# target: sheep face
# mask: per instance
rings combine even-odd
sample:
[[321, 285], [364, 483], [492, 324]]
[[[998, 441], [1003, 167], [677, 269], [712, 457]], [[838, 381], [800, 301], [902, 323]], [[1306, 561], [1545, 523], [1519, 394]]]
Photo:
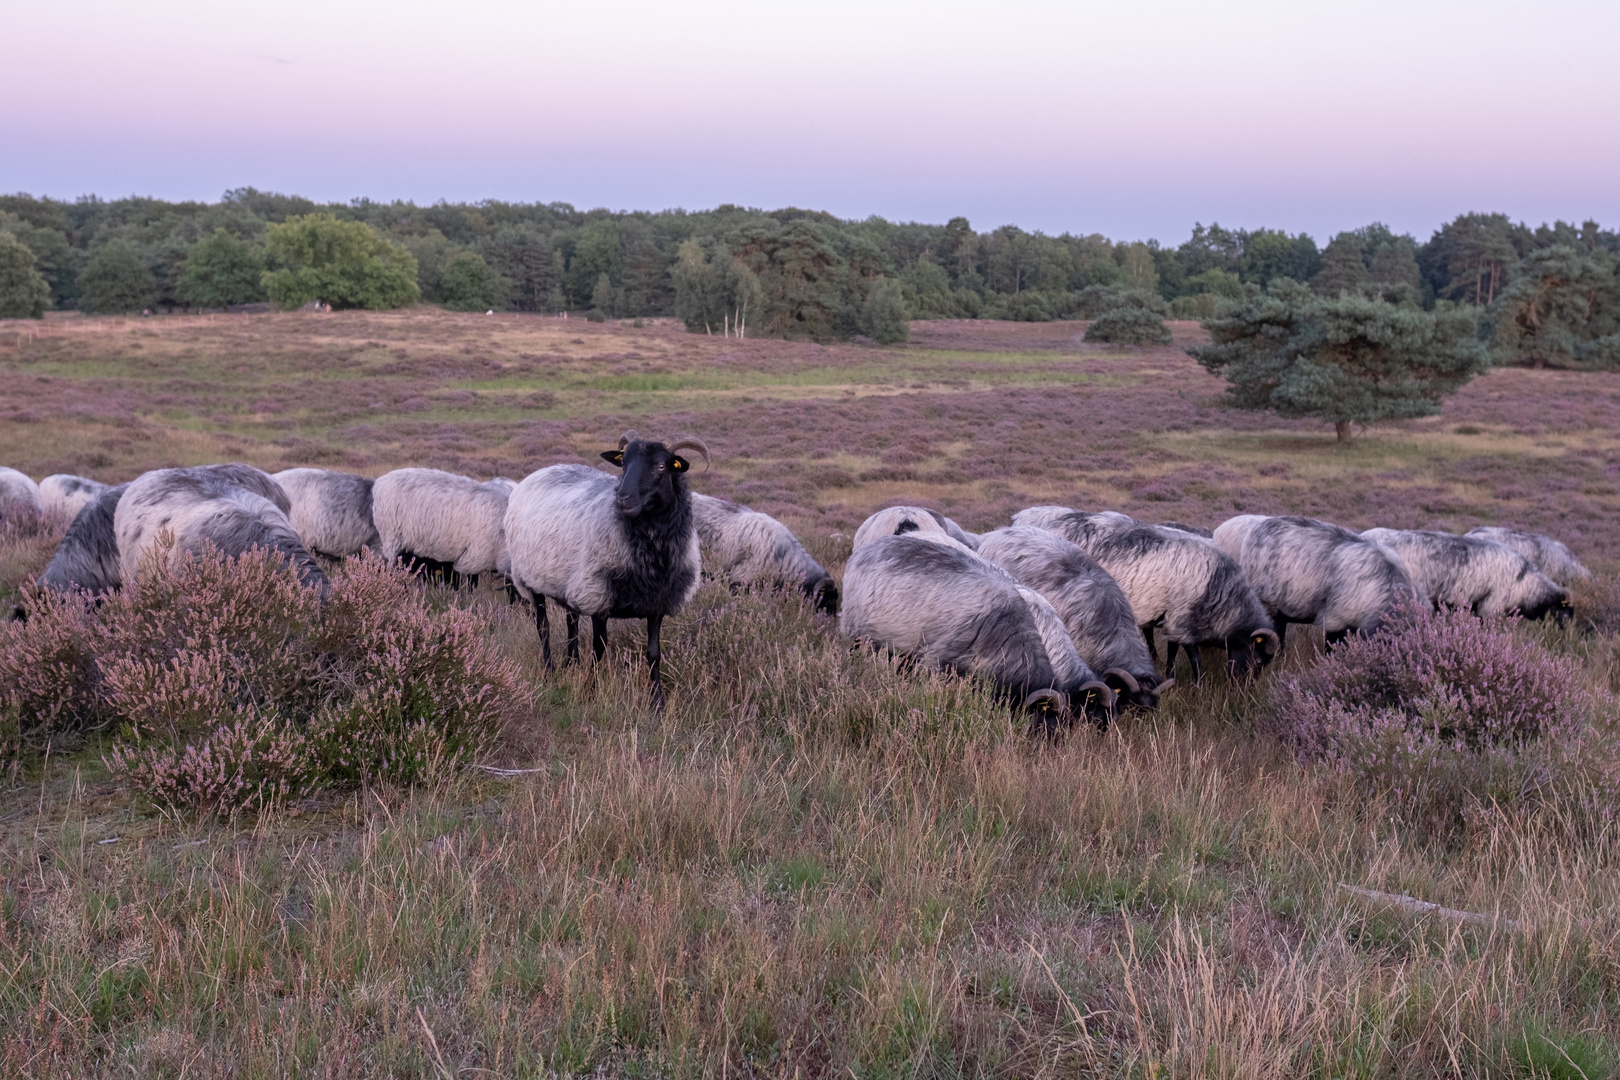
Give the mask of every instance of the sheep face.
[[629, 442], [620, 450], [602, 452], [602, 459], [624, 470], [615, 495], [615, 505], [621, 515], [632, 519], [649, 512], [654, 513], [677, 501], [679, 491], [684, 487], [684, 475], [690, 468], [689, 462], [673, 452], [662, 443], [642, 441], [638, 439]]
[[1569, 590], [1559, 587], [1556, 592], [1548, 592], [1536, 598], [1533, 602], [1520, 607], [1518, 613], [1526, 620], [1539, 620], [1551, 617], [1559, 627], [1567, 624], [1573, 616], [1573, 607]]
[[1245, 681], [1257, 677], [1262, 669], [1274, 659], [1279, 650], [1279, 638], [1274, 630], [1266, 628], [1231, 634], [1226, 640], [1228, 659], [1228, 673], [1234, 680]]
[[1161, 692], [1169, 689], [1175, 680], [1139, 679], [1122, 668], [1111, 668], [1102, 674], [1102, 680], [1117, 695], [1116, 707], [1129, 707], [1150, 712], [1158, 708]]
[[829, 575], [813, 580], [807, 577], [801, 587], [807, 598], [812, 599], [816, 612], [834, 616], [838, 614], [839, 594], [837, 585]]

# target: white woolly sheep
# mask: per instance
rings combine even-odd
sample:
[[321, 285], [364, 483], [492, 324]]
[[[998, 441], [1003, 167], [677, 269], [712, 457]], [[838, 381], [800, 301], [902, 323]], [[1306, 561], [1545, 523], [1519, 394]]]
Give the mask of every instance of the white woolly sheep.
[[107, 489], [107, 485], [88, 478], [67, 474], [53, 474], [40, 481], [39, 488], [44, 510], [48, 513], [55, 513], [70, 521], [74, 519], [83, 507], [94, 500]]
[[29, 476], [13, 468], [0, 466], [0, 522], [19, 513], [43, 514], [45, 508], [39, 485]]
[[313, 553], [333, 559], [357, 556], [365, 549], [380, 550], [380, 539], [372, 516], [373, 480], [350, 473], [316, 468], [292, 468], [272, 475], [286, 493], [291, 505], [290, 520], [307, 548]]
[[838, 589], [828, 572], [813, 559], [787, 526], [773, 517], [722, 499], [692, 492], [691, 499], [694, 521], [704, 553], [704, 567], [715, 576], [740, 587], [785, 586], [799, 589], [821, 612], [837, 614]]
[[1350, 633], [1373, 634], [1397, 605], [1416, 596], [1412, 581], [1400, 559], [1372, 539], [1327, 522], [1303, 517], [1244, 515], [1229, 519], [1214, 530], [1214, 542], [1237, 563], [1272, 618], [1281, 644], [1290, 623], [1314, 624], [1321, 628], [1331, 645]]
[[1487, 618], [1516, 613], [1528, 619], [1540, 619], [1551, 615], [1562, 621], [1571, 615], [1570, 593], [1537, 570], [1524, 556], [1501, 544], [1485, 539], [1435, 531], [1374, 528], [1361, 533], [1392, 551], [1404, 565], [1419, 595], [1433, 605], [1466, 610]]
[[1498, 526], [1483, 526], [1471, 530], [1464, 535], [1497, 542], [1521, 554], [1538, 570], [1556, 583], [1568, 587], [1579, 581], [1591, 579], [1591, 572], [1577, 560], [1569, 548], [1563, 543], [1543, 534]]
[[386, 559], [400, 561], [449, 578], [456, 585], [464, 577], [476, 588], [478, 575], [499, 571], [505, 564], [503, 521], [507, 510], [508, 490], [500, 480], [484, 483], [460, 475], [424, 468], [404, 468], [387, 473], [372, 482], [372, 517], [379, 536], [379, 553]]
[[954, 521], [938, 512], [920, 507], [903, 505], [883, 509], [869, 516], [856, 531], [852, 550], [857, 550], [878, 537], [920, 531], [942, 533], [971, 550], [977, 550], [980, 537], [963, 529]]
[[623, 470], [618, 479], [584, 465], [556, 465], [527, 476], [511, 494], [504, 523], [511, 580], [516, 589], [533, 600], [543, 660], [550, 670], [551, 655], [547, 600], [557, 603], [566, 613], [569, 661], [578, 658], [578, 617], [583, 614], [591, 617], [593, 654], [603, 658], [608, 618], [645, 619], [653, 707], [663, 711], [660, 639], [662, 619], [681, 610], [700, 586], [701, 556], [686, 474], [691, 466], [678, 452], [690, 448], [709, 458], [702, 442], [689, 438], [666, 443], [644, 440], [632, 430], [621, 438], [618, 450], [603, 452], [602, 458]]

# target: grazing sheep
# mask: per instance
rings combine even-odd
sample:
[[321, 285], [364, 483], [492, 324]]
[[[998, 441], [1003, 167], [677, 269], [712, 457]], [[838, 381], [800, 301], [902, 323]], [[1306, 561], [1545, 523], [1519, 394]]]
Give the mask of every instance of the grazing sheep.
[[372, 488], [372, 515], [379, 537], [379, 553], [386, 559], [397, 560], [445, 577], [458, 586], [464, 577], [475, 588], [479, 575], [498, 571], [505, 564], [503, 522], [507, 509], [508, 491], [504, 477], [484, 484], [465, 476], [430, 469], [408, 468], [388, 472], [374, 481]]
[[379, 550], [380, 540], [372, 515], [373, 480], [350, 473], [316, 468], [292, 468], [272, 475], [286, 493], [291, 505], [290, 520], [307, 548], [313, 553], [334, 559], [356, 556], [364, 549]]
[[1499, 543], [1524, 556], [1535, 568], [1557, 584], [1568, 587], [1579, 581], [1590, 580], [1591, 572], [1579, 562], [1565, 544], [1545, 535], [1528, 531], [1494, 526], [1483, 526], [1471, 530], [1465, 535]]
[[1147, 709], [1156, 709], [1160, 696], [1174, 681], [1162, 681], [1127, 597], [1114, 579], [1076, 545], [1052, 531], [1028, 526], [1015, 526], [982, 534], [979, 554], [1046, 599], [1057, 612], [1080, 656], [1128, 703]]
[[41, 514], [45, 508], [40, 489], [32, 478], [13, 468], [0, 466], [0, 522], [19, 512]]
[[1256, 675], [1278, 652], [1279, 640], [1268, 616], [1236, 563], [1209, 540], [1174, 529], [1141, 524], [1115, 512], [1085, 513], [1058, 507], [1036, 507], [1014, 515], [1013, 524], [1048, 528], [1076, 544], [1114, 578], [1126, 595], [1151, 652], [1153, 628], [1162, 626], [1167, 638], [1167, 674], [1172, 674], [1178, 646], [1186, 649], [1196, 682], [1201, 678], [1200, 645], [1225, 646], [1229, 672], [1238, 678]]
[[952, 520], [938, 512], [915, 506], [896, 506], [881, 510], [868, 517], [857, 530], [853, 542], [853, 550], [858, 550], [876, 537], [919, 531], [934, 532], [944, 534], [971, 550], [976, 550], [979, 542], [978, 534], [969, 533]]
[[1243, 515], [1226, 521], [1214, 531], [1214, 543], [1236, 561], [1275, 624], [1280, 646], [1290, 622], [1319, 625], [1332, 645], [1353, 631], [1365, 635], [1374, 633], [1398, 603], [1415, 595], [1412, 580], [1398, 558], [1375, 541], [1331, 523], [1302, 517]]
[[39, 585], [58, 592], [66, 592], [76, 588], [94, 595], [100, 595], [120, 587], [123, 578], [114, 523], [116, 508], [129, 484], [104, 489], [77, 513], [53, 556], [38, 580]]
[[1419, 596], [1437, 606], [1468, 610], [1485, 618], [1517, 613], [1528, 619], [1540, 619], [1552, 615], [1561, 622], [1572, 614], [1569, 592], [1540, 572], [1520, 553], [1491, 540], [1436, 531], [1375, 528], [1361, 533], [1389, 549], [1404, 565]]
[[739, 586], [750, 587], [758, 585], [796, 587], [814, 601], [817, 610], [836, 615], [838, 600], [837, 586], [828, 573], [807, 552], [791, 531], [781, 521], [726, 500], [693, 493], [690, 498], [696, 527], [705, 554], [705, 566], [717, 576]]
[[72, 521], [86, 504], [91, 502], [107, 489], [107, 485], [88, 478], [66, 474], [53, 474], [40, 481], [39, 488], [44, 511], [59, 514], [67, 520]]
[[199, 551], [208, 543], [227, 556], [236, 556], [257, 547], [279, 551], [294, 566], [303, 585], [327, 590], [327, 579], [294, 530], [288, 516], [290, 504], [283, 490], [266, 474], [248, 465], [228, 464], [149, 471], [130, 483], [117, 501], [113, 520], [123, 582], [133, 581], [145, 559], [163, 554], [167, 537], [172, 539], [174, 553]]
[[578, 617], [591, 616], [593, 655], [603, 658], [608, 618], [645, 618], [653, 707], [663, 711], [660, 638], [662, 619], [681, 610], [700, 585], [701, 557], [686, 475], [690, 465], [678, 452], [690, 448], [708, 458], [707, 448], [696, 438], [679, 439], [671, 444], [645, 440], [632, 430], [621, 438], [618, 450], [603, 452], [602, 458], [623, 470], [618, 479], [584, 465], [559, 465], [541, 469], [524, 479], [511, 494], [505, 520], [510, 576], [519, 593], [532, 597], [544, 663], [551, 668], [548, 598], [566, 611], [569, 661], [578, 658]]
[[1043, 716], [1051, 707], [1050, 691], [1063, 695], [1065, 706], [1105, 727], [1114, 704], [1114, 693], [1094, 675], [1074, 647], [1056, 611], [1034, 591], [1019, 586], [1010, 575], [940, 532], [919, 532], [875, 537], [853, 554], [846, 568], [840, 628], [846, 635], [891, 650], [929, 668], [980, 678], [998, 695]]

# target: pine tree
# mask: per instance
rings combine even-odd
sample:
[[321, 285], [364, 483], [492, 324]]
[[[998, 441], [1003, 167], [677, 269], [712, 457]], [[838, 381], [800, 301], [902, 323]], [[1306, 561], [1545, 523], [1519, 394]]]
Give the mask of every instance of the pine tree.
[[1312, 277], [1310, 284], [1313, 290], [1323, 297], [1337, 297], [1344, 294], [1358, 295], [1368, 282], [1369, 277], [1363, 254], [1364, 240], [1352, 232], [1341, 232], [1332, 239], [1322, 254], [1321, 269]]
[[1353, 424], [1432, 415], [1443, 399], [1489, 366], [1484, 346], [1476, 338], [1473, 314], [1448, 307], [1431, 313], [1362, 296], [1320, 297], [1294, 282], [1284, 281], [1267, 293], [1252, 292], [1241, 305], [1206, 323], [1213, 344], [1188, 349], [1203, 366], [1228, 378], [1230, 400], [1240, 408], [1273, 410], [1288, 417], [1317, 416], [1333, 424], [1340, 442], [1349, 442]]
[[1385, 298], [1395, 302], [1417, 303], [1421, 299], [1422, 277], [1416, 260], [1414, 245], [1406, 237], [1399, 237], [1378, 246], [1368, 268], [1369, 283], [1378, 288]]

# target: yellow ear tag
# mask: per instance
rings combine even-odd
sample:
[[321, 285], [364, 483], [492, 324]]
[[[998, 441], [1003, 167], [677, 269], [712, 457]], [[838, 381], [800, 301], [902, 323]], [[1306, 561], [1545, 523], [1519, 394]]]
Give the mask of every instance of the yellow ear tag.
[[685, 467], [685, 463], [679, 458], [672, 459], [671, 468], [675, 471], [682, 471]]

